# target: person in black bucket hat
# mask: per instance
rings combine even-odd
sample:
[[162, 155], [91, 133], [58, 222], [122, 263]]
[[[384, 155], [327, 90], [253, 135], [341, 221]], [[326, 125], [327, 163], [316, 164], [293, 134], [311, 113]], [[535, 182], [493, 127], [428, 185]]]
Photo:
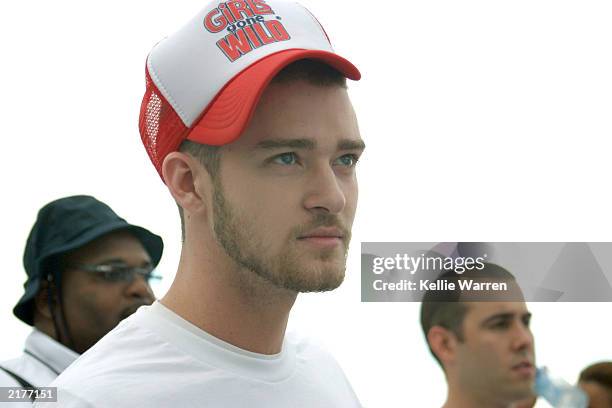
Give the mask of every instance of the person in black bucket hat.
[[25, 292], [13, 309], [14, 315], [34, 329], [26, 340], [24, 354], [19, 358], [0, 363], [0, 386], [46, 386], [73, 361], [140, 306], [150, 304], [155, 300], [148, 281], [158, 277], [152, 272], [160, 261], [163, 250], [163, 240], [146, 229], [129, 223], [119, 216], [107, 205], [90, 196], [78, 195], [59, 199], [49, 203], [40, 210], [27, 240], [23, 258], [27, 279], [24, 285]]

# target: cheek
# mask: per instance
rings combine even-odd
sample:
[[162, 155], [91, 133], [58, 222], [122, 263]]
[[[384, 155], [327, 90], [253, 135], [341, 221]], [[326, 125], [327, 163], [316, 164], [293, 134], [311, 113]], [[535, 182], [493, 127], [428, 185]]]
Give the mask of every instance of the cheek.
[[506, 343], [503, 338], [496, 338], [492, 336], [490, 337], [486, 337], [482, 342], [480, 346], [480, 352], [481, 356], [484, 360], [484, 364], [488, 366], [493, 372], [499, 367], [505, 365], [507, 358], [507, 351]]
[[468, 359], [472, 356], [477, 357], [480, 365], [485, 366], [494, 366], [498, 364], [501, 354], [501, 342], [497, 339], [486, 334], [480, 334], [477, 342], [473, 341], [469, 343], [466, 354]]
[[301, 206], [305, 188], [300, 181], [289, 177], [268, 178], [256, 177], [251, 174], [249, 178], [246, 174], [240, 178], [240, 182], [227, 185], [223, 184], [223, 193], [227, 203], [238, 215], [249, 223], [261, 224], [268, 223], [272, 225], [277, 222], [283, 223], [283, 219], [290, 217], [295, 217]]
[[99, 321], [115, 319], [119, 312], [121, 296], [119, 288], [113, 286], [99, 285], [90, 285], [69, 298], [70, 304], [66, 304], [66, 313], [71, 315], [74, 320], [80, 320], [89, 325], [92, 320]]
[[358, 199], [358, 185], [356, 181], [355, 179], [355, 181], [349, 184], [346, 188], [346, 194], [347, 206], [352, 208], [354, 210], [356, 208]]
[[295, 228], [303, 224], [307, 221], [306, 214], [301, 212], [299, 207], [280, 198], [276, 195], [269, 199], [265, 199], [251, 205], [248, 214], [243, 214], [244, 218], [241, 224], [245, 226], [250, 225], [250, 232], [260, 244], [262, 250], [266, 249], [276, 251], [280, 250], [286, 243]]
[[355, 177], [351, 179], [347, 180], [340, 183], [346, 201], [344, 213], [347, 214], [347, 217], [350, 217], [351, 223], [356, 212], [358, 200], [358, 186], [357, 181]]

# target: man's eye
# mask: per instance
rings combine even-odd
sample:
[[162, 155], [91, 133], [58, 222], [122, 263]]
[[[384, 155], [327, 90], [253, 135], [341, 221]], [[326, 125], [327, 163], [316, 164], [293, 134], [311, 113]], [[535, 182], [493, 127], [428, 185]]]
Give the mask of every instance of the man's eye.
[[527, 327], [531, 326], [530, 325], [531, 318], [530, 317], [527, 317], [523, 318], [523, 324]]
[[291, 153], [284, 153], [274, 157], [273, 159], [273, 163], [284, 165], [293, 165], [297, 163], [297, 156], [295, 153], [289, 152]]
[[509, 327], [511, 323], [506, 320], [502, 320], [494, 323], [493, 323], [491, 327], [494, 329], [504, 329]]
[[115, 270], [109, 271], [104, 274], [104, 278], [109, 281], [113, 281], [113, 282], [125, 280], [130, 274], [130, 273], [129, 269], [125, 268], [116, 268]]
[[359, 159], [357, 155], [353, 154], [347, 154], [342, 156], [336, 160], [337, 163], [343, 166], [349, 167], [353, 167], [357, 164], [358, 160]]

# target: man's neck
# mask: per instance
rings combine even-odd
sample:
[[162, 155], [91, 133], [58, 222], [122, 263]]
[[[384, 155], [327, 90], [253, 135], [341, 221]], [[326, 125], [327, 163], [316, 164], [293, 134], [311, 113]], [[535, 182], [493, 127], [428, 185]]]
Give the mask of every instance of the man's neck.
[[462, 390], [459, 390], [451, 386], [449, 388], [447, 399], [442, 408], [471, 408], [475, 407], [484, 408], [511, 408], [513, 404], [508, 404], [490, 399], [488, 399], [481, 395], [467, 393]]
[[226, 260], [223, 254], [215, 254], [215, 248], [191, 253], [184, 247], [176, 277], [167, 294], [161, 299], [161, 303], [189, 322], [210, 334], [237, 347], [253, 352], [264, 354], [278, 354], [281, 350], [289, 314], [297, 296], [295, 292], [277, 288], [250, 271], [238, 270], [236, 266]]

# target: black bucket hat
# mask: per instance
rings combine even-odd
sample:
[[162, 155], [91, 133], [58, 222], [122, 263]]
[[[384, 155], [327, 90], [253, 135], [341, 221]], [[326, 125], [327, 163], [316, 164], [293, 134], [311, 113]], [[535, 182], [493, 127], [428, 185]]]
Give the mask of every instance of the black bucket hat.
[[40, 209], [35, 223], [28, 237], [23, 258], [24, 267], [27, 274], [27, 279], [24, 285], [25, 292], [13, 310], [14, 315], [29, 325], [33, 325], [33, 300], [39, 289], [41, 280], [46, 279], [48, 261], [54, 257], [81, 247], [108, 233], [120, 230], [125, 230], [131, 233], [140, 241], [150, 257], [153, 265], [157, 266], [161, 258], [163, 250], [163, 241], [160, 237], [141, 227], [130, 224], [120, 217], [107, 205], [90, 196], [79, 195], [59, 199], [49, 203]]

